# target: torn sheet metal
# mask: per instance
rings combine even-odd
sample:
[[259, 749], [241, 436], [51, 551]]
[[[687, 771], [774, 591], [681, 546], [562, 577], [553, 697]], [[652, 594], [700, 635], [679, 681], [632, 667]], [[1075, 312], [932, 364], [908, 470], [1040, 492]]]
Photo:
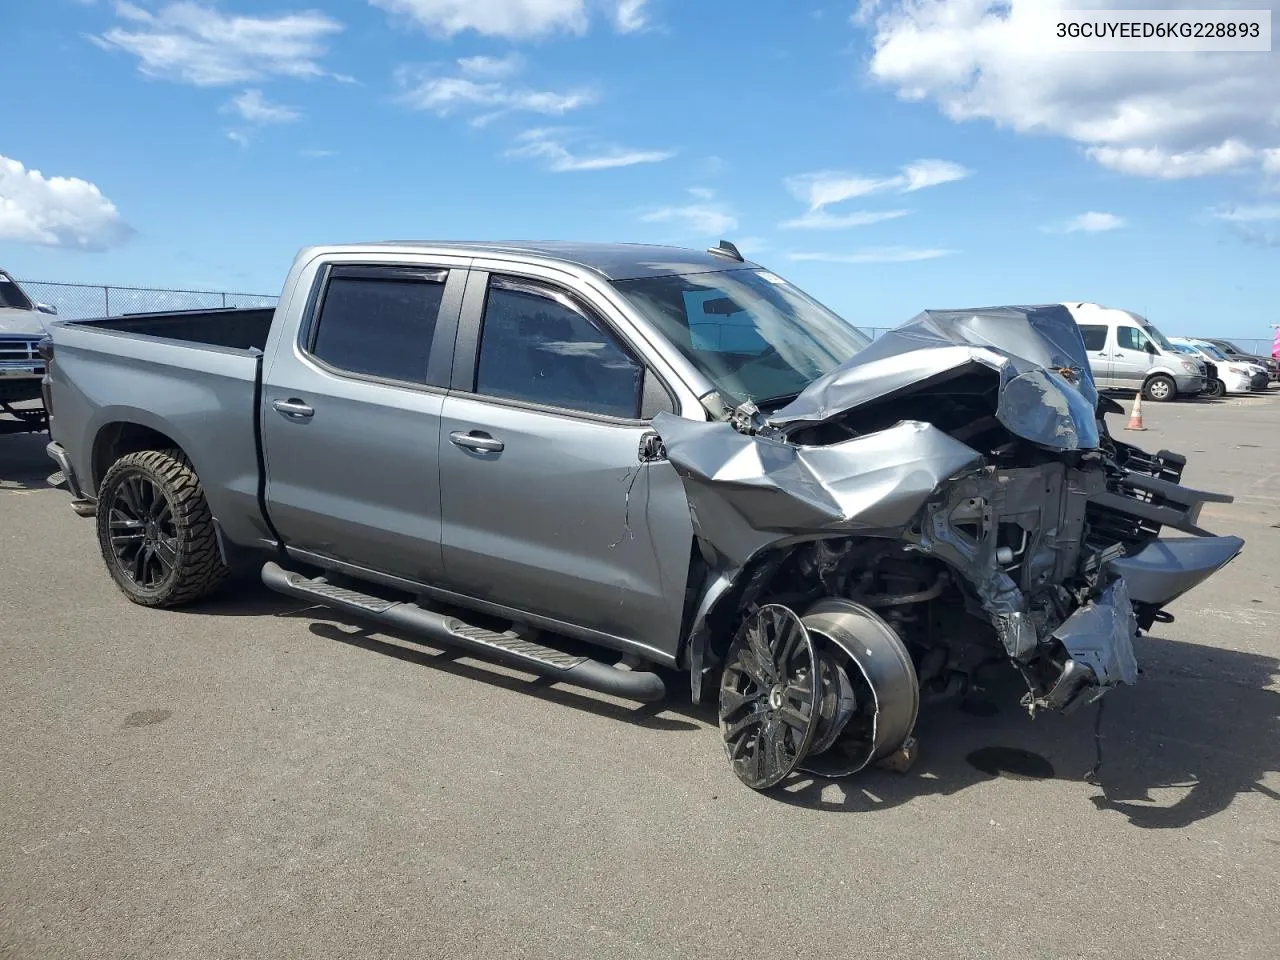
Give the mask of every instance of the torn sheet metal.
[[976, 364], [993, 370], [1000, 377], [996, 417], [1013, 434], [1055, 450], [1093, 449], [1100, 443], [1095, 415], [1098, 397], [1081, 334], [1066, 307], [1059, 304], [925, 312], [885, 334], [767, 418], [767, 427], [785, 436], [796, 429], [827, 422], [853, 408]]
[[1098, 597], [1076, 611], [1053, 632], [1053, 637], [1061, 642], [1072, 660], [1090, 668], [1099, 687], [1108, 688], [1123, 683], [1132, 685], [1137, 682], [1138, 670], [1133, 645], [1137, 627], [1125, 579], [1114, 580]]
[[739, 567], [761, 548], [782, 538], [838, 531], [871, 532], [890, 537], [907, 525], [939, 484], [979, 465], [981, 454], [930, 425], [909, 420], [877, 433], [826, 446], [804, 447], [765, 437], [744, 435], [723, 422], [697, 422], [662, 413], [652, 423], [664, 442], [667, 456], [686, 485], [695, 532], [726, 559], [724, 566]]

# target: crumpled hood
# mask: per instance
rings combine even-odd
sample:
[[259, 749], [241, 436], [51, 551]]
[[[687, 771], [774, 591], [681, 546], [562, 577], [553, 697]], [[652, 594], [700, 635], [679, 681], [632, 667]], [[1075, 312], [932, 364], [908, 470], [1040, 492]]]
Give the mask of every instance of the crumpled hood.
[[0, 335], [28, 335], [38, 337], [45, 333], [45, 324], [44, 319], [46, 315], [38, 311], [0, 307]]
[[[767, 427], [785, 436], [796, 429], [826, 422], [859, 405], [891, 395], [976, 364], [993, 370], [1000, 376], [997, 418], [1015, 435], [1055, 450], [1089, 449], [1099, 445], [1096, 417], [1098, 396], [1081, 334], [1069, 311], [1060, 304], [1037, 306], [1012, 306], [967, 310], [925, 311], [881, 337], [766, 418]], [[1070, 369], [1075, 382], [1069, 381], [1058, 371]]]

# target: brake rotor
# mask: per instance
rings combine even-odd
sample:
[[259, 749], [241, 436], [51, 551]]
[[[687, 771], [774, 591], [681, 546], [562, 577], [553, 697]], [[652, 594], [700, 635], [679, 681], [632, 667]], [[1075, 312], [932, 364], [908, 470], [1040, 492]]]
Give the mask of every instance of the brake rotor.
[[852, 707], [841, 724], [834, 722], [822, 728], [823, 738], [831, 741], [823, 752], [815, 749], [797, 767], [806, 772], [833, 778], [851, 775], [896, 751], [907, 739], [913, 730], [919, 707], [919, 683], [911, 658], [897, 633], [871, 609], [848, 600], [832, 598], [819, 602], [807, 611], [802, 621], [819, 652], [820, 663], [830, 658], [840, 668], [851, 688]]
[[797, 613], [782, 605], [769, 604], [759, 607], [744, 620], [728, 652], [720, 687], [719, 719], [728, 759], [740, 781], [755, 790], [772, 788], [793, 772], [809, 751], [820, 720], [818, 667], [812, 639]]

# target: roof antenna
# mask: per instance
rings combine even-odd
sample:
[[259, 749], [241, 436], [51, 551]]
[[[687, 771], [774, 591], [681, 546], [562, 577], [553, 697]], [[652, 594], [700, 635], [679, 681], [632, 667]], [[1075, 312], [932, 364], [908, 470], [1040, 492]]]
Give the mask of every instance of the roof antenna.
[[744, 262], [744, 258], [735, 245], [728, 241], [722, 239], [717, 247], [708, 248], [708, 252], [712, 254], [729, 258], [740, 262]]

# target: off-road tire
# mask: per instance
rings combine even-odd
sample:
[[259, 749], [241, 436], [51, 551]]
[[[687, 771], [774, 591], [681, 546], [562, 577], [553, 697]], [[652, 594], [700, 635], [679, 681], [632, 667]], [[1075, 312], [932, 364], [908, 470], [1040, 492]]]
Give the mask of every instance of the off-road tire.
[[[175, 607], [188, 604], [208, 596], [217, 590], [228, 577], [229, 571], [222, 559], [211, 512], [198, 477], [184, 453], [173, 450], [133, 452], [117, 460], [107, 472], [99, 486], [96, 522], [99, 545], [109, 573], [122, 591], [132, 602], [149, 607]], [[148, 480], [168, 502], [175, 534], [176, 556], [171, 569], [161, 581], [151, 586], [139, 584], [124, 570], [111, 545], [111, 508], [123, 481], [139, 477]]]
[[1158, 374], [1148, 379], [1143, 385], [1142, 392], [1144, 399], [1153, 402], [1166, 402], [1175, 400], [1177, 396], [1176, 382], [1170, 377], [1163, 374]]

